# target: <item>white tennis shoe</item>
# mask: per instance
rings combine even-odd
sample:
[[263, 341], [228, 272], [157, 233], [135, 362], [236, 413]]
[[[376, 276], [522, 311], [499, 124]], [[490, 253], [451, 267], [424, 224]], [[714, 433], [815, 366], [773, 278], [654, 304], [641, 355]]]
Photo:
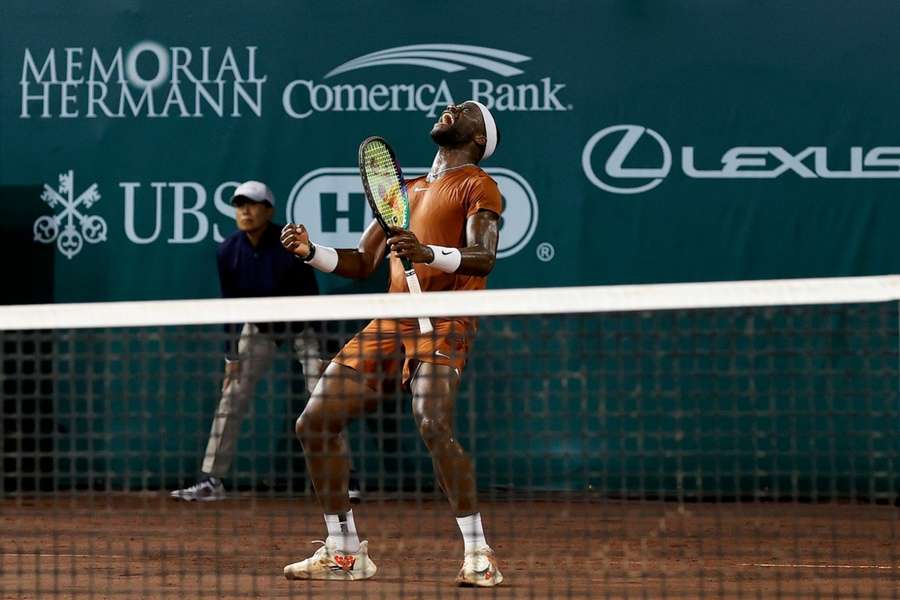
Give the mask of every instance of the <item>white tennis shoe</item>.
[[465, 553], [463, 564], [456, 579], [458, 585], [466, 587], [472, 586], [483, 587], [492, 587], [500, 584], [504, 579], [498, 567], [496, 558], [492, 549], [487, 546], [481, 546], [474, 551]]
[[324, 542], [316, 541], [322, 544], [311, 557], [284, 567], [284, 575], [288, 580], [303, 579], [330, 580], [342, 580], [346, 581], [367, 579], [375, 575], [377, 568], [375, 564], [368, 556], [368, 541], [361, 541], [358, 553], [346, 554], [338, 552], [334, 543], [330, 539]]

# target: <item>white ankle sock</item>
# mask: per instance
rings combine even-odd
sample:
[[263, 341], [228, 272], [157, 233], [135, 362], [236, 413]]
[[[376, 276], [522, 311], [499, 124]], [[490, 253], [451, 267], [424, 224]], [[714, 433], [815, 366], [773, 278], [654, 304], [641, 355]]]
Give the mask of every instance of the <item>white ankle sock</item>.
[[488, 545], [485, 539], [480, 513], [474, 513], [474, 514], [462, 517], [457, 517], [458, 525], [463, 536], [465, 547], [465, 552], [469, 553], [480, 547]]
[[337, 549], [345, 553], [351, 554], [358, 553], [360, 546], [360, 541], [357, 532], [352, 511], [345, 513], [329, 514], [325, 514], [325, 520], [328, 533], [328, 538], [334, 542]]

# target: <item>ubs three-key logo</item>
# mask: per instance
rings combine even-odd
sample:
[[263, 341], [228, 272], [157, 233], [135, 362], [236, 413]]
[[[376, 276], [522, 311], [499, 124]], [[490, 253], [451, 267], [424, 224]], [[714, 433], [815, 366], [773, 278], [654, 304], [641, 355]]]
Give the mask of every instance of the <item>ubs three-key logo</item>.
[[84, 210], [91, 208], [101, 198], [96, 182], [80, 193], [76, 195], [74, 184], [74, 171], [70, 171], [60, 174], [57, 189], [45, 184], [41, 199], [59, 213], [39, 217], [33, 224], [34, 241], [48, 244], [56, 242], [57, 250], [69, 259], [80, 252], [85, 242], [95, 244], [106, 240], [107, 232], [107, 222], [100, 216], [85, 214]]
[[[289, 222], [305, 224], [312, 239], [333, 247], [355, 247], [363, 230], [374, 218], [365, 197], [358, 168], [321, 168], [306, 174], [293, 187], [288, 198], [286, 218]], [[518, 252], [529, 242], [535, 231], [538, 219], [538, 203], [532, 188], [524, 178], [514, 171], [503, 168], [486, 168], [485, 170], [497, 183], [504, 200], [504, 211], [502, 216], [497, 257], [502, 258], [512, 256]], [[404, 174], [415, 177], [428, 172], [426, 168], [404, 168]]]

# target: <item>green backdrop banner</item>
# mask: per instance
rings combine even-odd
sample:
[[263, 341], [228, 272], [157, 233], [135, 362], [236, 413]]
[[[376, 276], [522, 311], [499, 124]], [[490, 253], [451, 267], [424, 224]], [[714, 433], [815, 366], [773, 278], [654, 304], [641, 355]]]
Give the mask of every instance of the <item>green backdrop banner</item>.
[[[5, 225], [22, 239], [18, 261], [31, 261], [28, 294], [5, 292], [2, 300], [65, 302], [212, 297], [218, 294], [213, 250], [234, 225], [228, 198], [237, 181], [266, 180], [276, 193], [278, 221], [305, 222], [316, 239], [333, 246], [351, 245], [370, 218], [354, 168], [359, 140], [376, 133], [390, 140], [409, 174], [429, 167], [435, 149], [427, 134], [444, 104], [474, 98], [492, 107], [504, 139], [486, 166], [500, 184], [505, 203], [498, 263], [490, 287], [516, 287], [897, 273], [900, 262], [894, 227], [900, 220], [900, 57], [895, 46], [900, 4], [892, 0], [792, 2], [658, 0], [654, 1], [393, 3], [375, 1], [215, 3], [85, 1], [78, 4], [9, 0], [0, 6], [0, 180]], [[383, 276], [361, 285], [320, 275], [325, 293], [384, 289]]]
[[[500, 262], [490, 284], [499, 287], [889, 273], [897, 270], [900, 254], [891, 233], [899, 215], [900, 123], [893, 115], [900, 104], [900, 57], [893, 47], [900, 7], [891, 0], [850, 7], [844, 2], [709, 2], [620, 0], [588, 3], [459, 3], [450, 15], [444, 6], [402, 1], [373, 29], [370, 15], [385, 8], [380, 2], [264, 3], [241, 7], [210, 3], [80, 3], [4, 2], [0, 62], [0, 184], [48, 186], [49, 190], [26, 201], [42, 205], [46, 216], [63, 215], [56, 225], [32, 222], [38, 243], [56, 245], [55, 300], [70, 301], [205, 297], [217, 295], [212, 249], [233, 227], [227, 200], [234, 182], [250, 178], [268, 181], [278, 197], [280, 220], [303, 219], [324, 241], [351, 243], [367, 221], [354, 172], [357, 143], [371, 133], [388, 137], [408, 170], [429, 166], [434, 150], [427, 131], [444, 104], [475, 98], [493, 108], [505, 142], [485, 166], [497, 168], [507, 203]], [[323, 277], [326, 290], [343, 284]]]

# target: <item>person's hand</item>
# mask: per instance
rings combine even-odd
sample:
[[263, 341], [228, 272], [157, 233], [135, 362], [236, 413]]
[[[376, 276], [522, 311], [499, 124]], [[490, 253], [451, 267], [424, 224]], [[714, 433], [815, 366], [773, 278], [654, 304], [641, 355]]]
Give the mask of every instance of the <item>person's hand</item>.
[[285, 249], [301, 258], [306, 258], [309, 254], [310, 250], [309, 241], [309, 235], [304, 225], [288, 223], [282, 230], [281, 237], [281, 242]]
[[235, 360], [233, 361], [226, 361], [225, 366], [225, 371], [222, 386], [222, 392], [224, 393], [231, 383], [238, 383], [240, 379], [240, 361]]
[[432, 249], [427, 246], [420, 243], [415, 234], [407, 230], [396, 228], [391, 228], [391, 236], [387, 241], [390, 250], [399, 258], [406, 258], [414, 263], [429, 263], [433, 261], [434, 257]]

